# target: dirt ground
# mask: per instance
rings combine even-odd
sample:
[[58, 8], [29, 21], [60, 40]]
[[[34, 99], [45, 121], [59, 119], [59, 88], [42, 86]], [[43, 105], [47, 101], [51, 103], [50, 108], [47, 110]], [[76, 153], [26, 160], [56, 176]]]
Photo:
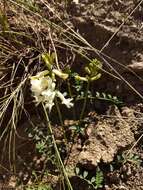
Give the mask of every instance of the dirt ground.
[[[109, 190], [143, 190], [143, 121], [143, 103], [142, 105], [143, 92], [143, 4], [136, 0], [79, 0], [78, 4], [72, 1], [68, 2], [65, 9], [65, 4], [60, 2], [51, 4], [58, 16], [60, 16], [64, 22], [81, 35], [94, 47], [94, 52], [92, 48], [88, 50], [88, 55], [92, 58], [98, 58], [102, 61], [104, 69], [117, 77], [112, 77], [103, 72], [101, 80], [97, 81], [94, 87], [94, 91], [109, 93], [120, 97], [124, 103], [123, 107], [109, 104], [102, 101], [96, 101], [91, 111], [88, 107], [85, 119], [88, 121], [84, 130], [84, 135], [76, 136], [73, 141], [72, 130], [65, 131], [69, 136], [66, 152], [62, 152], [63, 160], [66, 166], [67, 171], [70, 171], [71, 175], [70, 179], [74, 190], [88, 190], [89, 186], [75, 174], [75, 168], [78, 166], [84, 170], [94, 173], [98, 165], [102, 169], [104, 177], [103, 187], [98, 189]], [[34, 142], [28, 137], [26, 129], [34, 126], [24, 117], [18, 125], [18, 134], [16, 138], [16, 154], [15, 163], [9, 163], [12, 165], [16, 163], [16, 176], [23, 180], [24, 185], [31, 180], [32, 168], [39, 172], [44, 168], [45, 158], [41, 157], [36, 151]], [[34, 16], [28, 15], [20, 16], [20, 12], [15, 12], [8, 7], [7, 13], [10, 26], [14, 31], [30, 31], [30, 23], [35, 30], [32, 34], [34, 36], [36, 32], [44, 38], [47, 31], [45, 24], [41, 27], [39, 18], [39, 29], [34, 22]], [[14, 186], [16, 181], [10, 171], [8, 158], [8, 148], [3, 153], [3, 146], [8, 147], [7, 141], [2, 141], [0, 145], [1, 149], [0, 172], [0, 183]], [[36, 52], [25, 47], [19, 45], [20, 55], [24, 57], [26, 63], [30, 61], [30, 69], [34, 64], [33, 58], [37, 52], [41, 52], [42, 45], [38, 47]], [[72, 56], [72, 65], [73, 69], [80, 70], [85, 60], [79, 56], [74, 56], [68, 51], [63, 55], [63, 50], [59, 50], [59, 55], [62, 54], [63, 62], [69, 62], [65, 56]], [[38, 118], [32, 106], [26, 105], [26, 108], [30, 114], [32, 121], [36, 127], [44, 128], [44, 122]], [[60, 129], [59, 123], [54, 122], [55, 126], [54, 131], [57, 142], [64, 150], [63, 133]], [[43, 4], [36, 1], [39, 7], [44, 7], [42, 13], [46, 18], [50, 18], [62, 26], [63, 23], [50, 13]], [[53, 188], [58, 190], [59, 186], [58, 180], [55, 176], [47, 180], [53, 183]], [[67, 126], [76, 121], [70, 120], [72, 118], [66, 118], [64, 124]], [[21, 28], [26, 18], [28, 20], [26, 28]], [[44, 46], [49, 48], [49, 41], [43, 40]], [[1, 69], [0, 76], [8, 71]], [[23, 36], [18, 39], [23, 42], [26, 38]], [[30, 41], [30, 45], [36, 46], [36, 42]], [[40, 37], [38, 36], [39, 41], [42, 44]], [[54, 37], [57, 38], [57, 32]], [[118, 76], [121, 80], [117, 79]]]

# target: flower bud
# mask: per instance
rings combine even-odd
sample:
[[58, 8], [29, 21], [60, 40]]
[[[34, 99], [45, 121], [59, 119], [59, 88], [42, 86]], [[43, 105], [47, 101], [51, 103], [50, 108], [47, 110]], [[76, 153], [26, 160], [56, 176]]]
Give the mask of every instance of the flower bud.
[[67, 79], [69, 75], [67, 73], [63, 73], [62, 71], [55, 69], [53, 69], [52, 72], [56, 75], [64, 80], [66, 80]]
[[90, 75], [91, 73], [90, 69], [88, 68], [90, 67], [85, 67], [85, 69], [86, 73]]
[[90, 78], [91, 81], [98, 80], [101, 76], [100, 72], [99, 74], [98, 74], [95, 76]]
[[86, 77], [82, 77], [78, 75], [77, 76], [76, 74], [75, 79], [81, 81], [86, 81], [87, 83], [88, 79]]

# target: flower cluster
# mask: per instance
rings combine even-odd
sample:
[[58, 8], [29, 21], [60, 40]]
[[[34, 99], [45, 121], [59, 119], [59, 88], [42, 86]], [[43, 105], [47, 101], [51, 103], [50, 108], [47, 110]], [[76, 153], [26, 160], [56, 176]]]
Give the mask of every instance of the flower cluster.
[[93, 59], [85, 68], [86, 75], [85, 76], [81, 76], [77, 74], [76, 76], [75, 74], [75, 79], [81, 81], [85, 81], [85, 82], [98, 80], [101, 76], [101, 75], [100, 71], [102, 67], [102, 63], [96, 59]]
[[68, 107], [66, 108], [71, 108], [73, 106], [72, 99], [73, 98], [68, 98], [66, 99], [62, 93], [58, 90], [56, 88], [56, 79], [51, 77], [47, 75], [46, 71], [44, 71], [39, 73], [35, 76], [32, 76], [30, 79], [31, 85], [31, 89], [34, 95], [35, 99], [38, 104], [41, 102], [45, 103], [46, 108], [48, 108], [50, 112], [51, 110], [54, 105], [54, 101], [55, 97], [59, 97], [61, 101], [61, 103], [66, 105]]

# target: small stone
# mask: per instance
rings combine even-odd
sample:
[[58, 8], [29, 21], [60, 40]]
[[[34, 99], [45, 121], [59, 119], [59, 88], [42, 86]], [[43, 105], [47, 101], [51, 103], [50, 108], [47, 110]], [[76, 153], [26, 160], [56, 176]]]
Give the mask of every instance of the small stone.
[[135, 72], [143, 72], [143, 62], [135, 62], [135, 63], [128, 65], [128, 67], [126, 67], [134, 71]]

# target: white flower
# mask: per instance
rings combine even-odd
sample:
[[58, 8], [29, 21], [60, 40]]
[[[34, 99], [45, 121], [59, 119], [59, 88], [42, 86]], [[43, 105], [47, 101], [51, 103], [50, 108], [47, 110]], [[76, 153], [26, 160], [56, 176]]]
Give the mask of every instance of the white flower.
[[70, 98], [66, 99], [63, 94], [59, 91], [55, 89], [56, 85], [53, 79], [49, 76], [44, 76], [44, 73], [46, 73], [46, 71], [42, 71], [44, 72], [39, 73], [35, 76], [31, 77], [31, 89], [34, 95], [36, 102], [38, 103], [42, 102], [45, 103], [46, 108], [48, 108], [50, 112], [53, 106], [54, 106], [54, 102], [55, 96], [59, 97], [61, 99], [62, 103], [63, 104], [64, 104], [68, 107], [66, 108], [70, 108], [74, 105], [73, 104], [72, 102], [71, 104], [72, 98]]
[[58, 96], [61, 100], [63, 105], [64, 104], [68, 107], [66, 108], [70, 108], [73, 107], [73, 103], [70, 102], [74, 99], [70, 98], [68, 98], [66, 99], [63, 94], [59, 91], [57, 91], [57, 98]]
[[64, 97], [64, 101], [63, 99], [62, 104], [64, 104], [68, 107], [66, 108], [70, 108], [73, 107], [74, 104], [70, 102], [74, 99], [70, 98], [65, 99]]
[[38, 73], [36, 76], [31, 77], [31, 89], [34, 95], [36, 102], [40, 103], [41, 102], [45, 102], [47, 108], [48, 106], [49, 110], [50, 112], [52, 108], [52, 107], [54, 104], [54, 99], [56, 94], [55, 92], [55, 88], [56, 84], [53, 81], [49, 76], [45, 77], [41, 75], [43, 74]]
[[50, 89], [48, 89], [44, 91], [43, 90], [42, 94], [44, 98], [44, 101], [47, 109], [48, 108], [50, 112], [51, 110], [54, 105], [54, 101], [56, 93], [56, 92]]
[[31, 77], [31, 89], [34, 94], [38, 96], [39, 95], [41, 94], [43, 90], [47, 88], [49, 84], [48, 80], [44, 77], [39, 78], [33, 77]]

